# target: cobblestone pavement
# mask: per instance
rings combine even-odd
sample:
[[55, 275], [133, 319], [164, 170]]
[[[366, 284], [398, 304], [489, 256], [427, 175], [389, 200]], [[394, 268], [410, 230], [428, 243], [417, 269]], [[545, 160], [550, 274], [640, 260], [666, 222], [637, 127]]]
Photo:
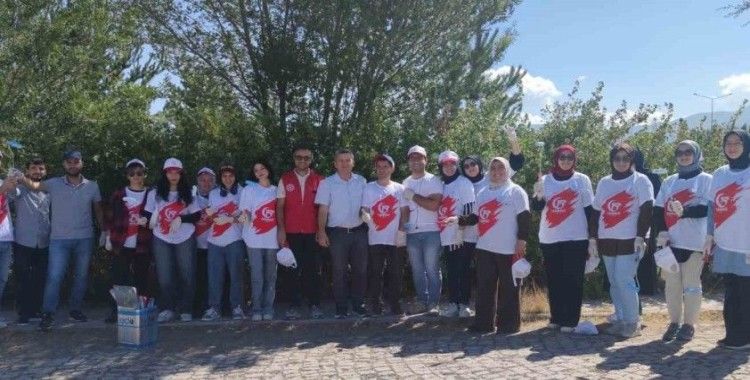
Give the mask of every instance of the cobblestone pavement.
[[40, 333], [31, 326], [15, 326], [0, 330], [0, 378], [145, 378], [154, 377], [177, 378], [375, 378], [388, 377], [549, 378], [600, 378], [611, 379], [660, 377], [675, 378], [750, 378], [750, 366], [747, 352], [735, 352], [716, 347], [715, 341], [723, 336], [720, 314], [714, 312], [708, 318], [704, 315], [693, 342], [664, 344], [659, 339], [665, 324], [652, 318], [640, 337], [624, 341], [606, 335], [592, 336], [572, 335], [544, 329], [544, 321], [525, 323], [521, 333], [509, 336], [468, 334], [465, 330], [466, 322], [421, 316], [402, 319], [334, 320], [287, 322], [279, 321], [252, 323], [248, 321], [212, 323], [195, 322], [160, 326], [159, 343], [153, 348], [135, 351], [115, 345], [115, 328], [95, 321], [82, 325], [61, 324], [49, 333]]

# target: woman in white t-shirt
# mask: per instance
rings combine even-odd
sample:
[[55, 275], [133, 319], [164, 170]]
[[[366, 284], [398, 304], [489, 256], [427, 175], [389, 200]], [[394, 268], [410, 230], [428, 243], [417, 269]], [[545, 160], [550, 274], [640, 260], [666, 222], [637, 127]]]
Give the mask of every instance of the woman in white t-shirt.
[[241, 214], [239, 205], [242, 188], [238, 183], [234, 166], [230, 164], [221, 164], [217, 178], [217, 186], [209, 192], [209, 206], [206, 212], [212, 220], [207, 239], [208, 288], [209, 292], [208, 303], [209, 308], [205, 312], [202, 319], [206, 321], [212, 321], [220, 319], [221, 305], [226, 273], [229, 272], [229, 301], [233, 320], [244, 320], [243, 301], [244, 248], [241, 236], [241, 225], [237, 219]]
[[582, 303], [585, 265], [589, 255], [588, 248], [590, 234], [588, 228], [590, 220], [594, 212], [591, 204], [594, 196], [591, 182], [588, 176], [576, 171], [576, 149], [570, 145], [562, 145], [555, 150], [553, 157], [553, 166], [548, 174], [541, 176], [534, 186], [534, 192], [531, 202], [531, 209], [541, 212], [539, 236], [540, 247], [544, 258], [544, 265], [548, 283], [548, 296], [550, 311], [550, 328], [559, 328], [564, 332], [572, 332], [579, 322]]
[[520, 288], [515, 282], [512, 271], [512, 264], [524, 256], [530, 227], [530, 218], [528, 195], [521, 187], [511, 181], [513, 172], [507, 159], [495, 156], [490, 163], [489, 179], [487, 186], [480, 191], [476, 199], [476, 206], [471, 215], [459, 217], [459, 225], [477, 225], [478, 238], [475, 252], [476, 256], [477, 278], [476, 317], [469, 331], [481, 333], [494, 332], [497, 325], [497, 334], [510, 334], [520, 331]]
[[654, 204], [654, 229], [651, 233], [657, 235], [656, 247], [663, 247], [668, 243], [679, 265], [679, 271], [673, 272], [662, 269], [661, 274], [665, 282], [665, 293], [670, 322], [662, 338], [666, 342], [674, 340], [687, 341], [692, 340], [694, 333], [694, 327], [698, 320], [702, 297], [701, 274], [704, 262], [702, 251], [707, 229], [706, 224], [712, 176], [704, 172], [701, 165], [703, 159], [700, 146], [692, 140], [684, 140], [678, 144], [675, 150], [675, 159], [679, 172], [668, 177], [661, 187]]
[[252, 320], [257, 321], [274, 319], [274, 304], [276, 289], [277, 263], [276, 254], [279, 249], [277, 237], [277, 225], [276, 212], [277, 188], [271, 181], [273, 174], [270, 164], [264, 160], [258, 160], [253, 163], [250, 178], [255, 184], [247, 187], [243, 190], [240, 202], [240, 208], [244, 221], [242, 229], [242, 236], [247, 248], [248, 260], [250, 264], [252, 296]]
[[175, 319], [176, 311], [180, 311], [180, 321], [187, 322], [192, 320], [191, 312], [195, 293], [195, 277], [196, 255], [195, 240], [193, 236], [194, 225], [200, 218], [200, 210], [196, 204], [181, 161], [175, 158], [169, 158], [164, 162], [162, 175], [158, 180], [155, 191], [149, 192], [142, 215], [149, 219], [149, 224], [153, 230], [152, 247], [160, 289], [158, 304], [162, 310], [158, 317], [158, 322], [168, 322]]
[[711, 186], [706, 241], [704, 245], [704, 254], [713, 256], [713, 272], [723, 275], [725, 286], [724, 308], [723, 312], [726, 336], [717, 343], [724, 348], [739, 350], [750, 350], [750, 276], [750, 235], [747, 230], [750, 223], [750, 135], [741, 129], [727, 132], [723, 140], [723, 151], [728, 163], [714, 171]]
[[449, 303], [443, 306], [439, 312], [441, 316], [466, 318], [471, 317], [472, 311], [469, 306], [469, 301], [471, 289], [471, 277], [470, 270], [472, 254], [463, 243], [463, 227], [458, 225], [458, 217], [464, 215], [470, 215], [473, 211], [475, 197], [473, 184], [462, 175], [458, 167], [459, 156], [455, 152], [448, 150], [440, 154], [438, 160], [438, 167], [443, 183], [443, 196], [438, 211], [438, 224], [443, 251], [446, 257], [446, 274], [449, 293]]
[[610, 294], [615, 310], [616, 319], [606, 331], [609, 334], [628, 338], [640, 335], [639, 301], [638, 288], [635, 278], [639, 262], [645, 253], [645, 237], [651, 224], [653, 200], [653, 187], [648, 177], [635, 171], [633, 166], [634, 150], [628, 143], [619, 143], [614, 146], [609, 154], [612, 173], [600, 180], [597, 186], [593, 206], [596, 214], [591, 219], [594, 225], [589, 230], [596, 235], [597, 240], [588, 242], [591, 254], [602, 253], [610, 285]]

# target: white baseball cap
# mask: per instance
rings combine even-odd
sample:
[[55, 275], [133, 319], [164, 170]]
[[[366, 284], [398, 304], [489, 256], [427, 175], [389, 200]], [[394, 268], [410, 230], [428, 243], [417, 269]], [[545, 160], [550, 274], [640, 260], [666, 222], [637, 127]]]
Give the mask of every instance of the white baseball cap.
[[427, 157], [427, 153], [425, 148], [419, 145], [415, 145], [408, 149], [407, 158], [413, 154], [416, 153], [421, 155], [426, 158]]
[[135, 158], [128, 161], [125, 166], [126, 168], [134, 164], [136, 164], [142, 166], [145, 170], [146, 166], [145, 163], [139, 159]]
[[296, 268], [297, 266], [296, 260], [292, 252], [289, 248], [285, 247], [278, 251], [276, 256], [277, 262], [283, 266], [292, 268]]
[[391, 156], [387, 154], [377, 154], [374, 159], [374, 161], [377, 161], [384, 160], [390, 163], [392, 167], [395, 167], [395, 162]]
[[164, 161], [163, 170], [176, 169], [183, 170], [183, 165], [182, 163], [179, 159], [171, 157]]
[[514, 280], [514, 285], [516, 279], [520, 279], [521, 281], [529, 275], [531, 271], [531, 264], [524, 258], [520, 258], [513, 263], [511, 268], [512, 272], [512, 276]]
[[199, 176], [204, 173], [209, 174], [215, 177], [216, 175], [214, 171], [208, 167], [203, 167], [197, 172], [197, 176]]
[[456, 163], [459, 161], [459, 157], [457, 153], [453, 151], [449, 150], [448, 150], [441, 152], [438, 158], [438, 162], [441, 164], [445, 162], [452, 162]]
[[672, 273], [678, 273], [680, 268], [679, 264], [671, 248], [667, 246], [655, 252], [654, 255], [655, 264], [667, 272]]

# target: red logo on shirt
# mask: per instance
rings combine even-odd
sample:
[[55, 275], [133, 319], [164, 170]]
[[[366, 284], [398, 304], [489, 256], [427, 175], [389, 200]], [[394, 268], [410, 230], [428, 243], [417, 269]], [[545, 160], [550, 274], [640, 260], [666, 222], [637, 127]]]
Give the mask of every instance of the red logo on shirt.
[[276, 225], [276, 199], [273, 199], [255, 210], [253, 219], [252, 224], [257, 234], [262, 234], [268, 232], [273, 229]]
[[159, 215], [159, 221], [161, 233], [165, 235], [169, 233], [170, 225], [173, 220], [178, 217], [181, 212], [185, 207], [184, 203], [180, 201], [174, 201], [161, 208]]
[[213, 221], [208, 215], [204, 209], [201, 213], [199, 221], [195, 225], [195, 229], [194, 236], [200, 236], [210, 229], [212, 225]]
[[7, 199], [5, 195], [0, 194], [0, 223], [3, 223], [7, 217], [8, 213], [8, 204]]
[[373, 223], [377, 232], [383, 230], [396, 218], [397, 204], [397, 199], [393, 195], [389, 195], [381, 199], [374, 204], [371, 209]]
[[456, 199], [448, 196], [442, 198], [438, 211], [438, 225], [441, 231], [447, 226], [445, 219], [455, 215]]
[[127, 237], [135, 236], [137, 234], [139, 226], [138, 223], [140, 216], [142, 205], [138, 203], [138, 205], [131, 207], [133, 208], [128, 208], [129, 218], [128, 226], [126, 234]]
[[493, 199], [481, 205], [478, 210], [478, 235], [482, 236], [494, 226], [497, 222], [501, 211], [502, 205], [497, 199]]
[[694, 199], [695, 195], [690, 189], [685, 189], [681, 191], [674, 194], [670, 197], [665, 205], [665, 213], [664, 217], [667, 228], [670, 228], [678, 222], [679, 218], [676, 213], [672, 209], [671, 202], [678, 201], [684, 205], [690, 201]]
[[737, 207], [736, 203], [739, 198], [739, 194], [743, 187], [734, 181], [717, 192], [714, 201], [714, 222], [715, 228], [717, 228], [733, 215], [737, 211]]
[[612, 228], [624, 220], [632, 214], [630, 208], [635, 197], [625, 191], [621, 191], [606, 200], [603, 205], [601, 213], [605, 228]]
[[578, 194], [577, 192], [569, 188], [568, 188], [551, 197], [547, 203], [546, 217], [549, 228], [553, 228], [559, 225], [569, 217], [572, 215]]
[[[233, 216], [238, 209], [238, 205], [234, 202], [229, 202], [225, 204], [225, 205], [218, 209], [216, 215], [222, 215]], [[232, 225], [232, 222], [227, 224], [219, 225], [213, 225], [212, 234], [213, 237], [217, 237], [221, 235], [227, 231]]]

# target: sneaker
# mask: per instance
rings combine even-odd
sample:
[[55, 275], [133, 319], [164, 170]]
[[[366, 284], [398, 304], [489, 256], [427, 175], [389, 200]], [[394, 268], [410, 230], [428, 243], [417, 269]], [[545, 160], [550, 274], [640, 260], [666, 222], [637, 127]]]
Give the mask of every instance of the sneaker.
[[253, 313], [251, 319], [251, 321], [257, 322], [258, 321], [262, 321], [263, 319], [263, 315], [260, 313]]
[[[310, 307], [310, 313], [312, 318], [315, 319], [319, 319], [323, 318], [324, 315], [322, 311], [319, 306], [315, 305], [314, 305]], [[273, 315], [274, 314], [270, 313], [270, 318], [268, 319], [273, 319]]]
[[232, 311], [232, 319], [235, 320], [241, 320], [245, 319], [245, 316], [244, 311], [241, 305], [237, 305]]
[[[201, 319], [203, 321], [216, 321], [220, 319], [221, 319], [221, 317], [218, 312], [215, 308], [211, 307], [211, 308], [207, 309], [203, 315]], [[183, 322], [183, 316], [186, 314], [182, 314], [180, 318]]]
[[613, 322], [609, 327], [604, 330], [604, 333], [608, 335], [620, 336], [622, 332], [622, 324], [618, 322]]
[[572, 333], [575, 331], [575, 327], [563, 326], [564, 327], [560, 327], [560, 332], [565, 333]]
[[458, 305], [454, 303], [450, 303], [446, 305], [445, 305], [441, 308], [440, 309], [438, 314], [443, 317], [457, 317], [459, 313]]
[[30, 316], [29, 320], [30, 322], [41, 321], [43, 314], [42, 312], [37, 312]]
[[0, 328], [5, 328], [9, 325], [8, 324], [5, 320], [1, 319], [0, 320]]
[[621, 336], [625, 338], [629, 338], [636, 337], [641, 335], [641, 330], [640, 321], [635, 323], [623, 323], [622, 325], [620, 337]]
[[546, 328], [549, 329], [555, 330], [560, 328], [560, 325], [559, 325], [555, 323], [551, 322], [547, 324]]
[[355, 315], [360, 318], [365, 318], [369, 316], [367, 309], [363, 306], [363, 305], [359, 304], [352, 307], [352, 310]]
[[44, 332], [45, 332], [49, 331], [54, 323], [54, 317], [52, 313], [43, 313], [42, 317], [39, 324], [39, 329]]
[[69, 312], [69, 319], [76, 322], [87, 322], [87, 318], [82, 312], [77, 310], [74, 310]]
[[403, 316], [404, 314], [404, 312], [400, 304], [395, 304], [397, 305], [392, 305], [390, 308], [390, 314], [396, 316]]
[[290, 307], [286, 312], [284, 317], [288, 320], [296, 320], [300, 318], [301, 316], [299, 312], [296, 307]]
[[[267, 312], [262, 315], [262, 319], [265, 320], [272, 320], [274, 319], [274, 315], [273, 312]], [[314, 315], [313, 314], [313, 318], [316, 318]], [[318, 318], [320, 317], [316, 317]]]
[[438, 314], [439, 312], [438, 304], [437, 303], [435, 304], [429, 305], [428, 304], [426, 313], [431, 314]]
[[468, 332], [478, 334], [484, 334], [496, 332], [494, 328], [482, 328], [475, 325], [471, 325], [467, 330]]
[[183, 322], [191, 322], [193, 319], [192, 313], [183, 313], [181, 314], [180, 315], [180, 321]]
[[474, 315], [473, 311], [469, 306], [464, 304], [460, 304], [459, 307], [459, 315], [457, 315], [461, 318], [468, 318]]
[[164, 323], [173, 321], [175, 319], [175, 315], [173, 311], [169, 310], [162, 310], [158, 315], [157, 319], [158, 323]]
[[750, 343], [742, 344], [738, 344], [731, 342], [729, 342], [725, 341], [723, 345], [721, 347], [732, 350], [742, 350], [742, 351], [750, 349]]
[[346, 307], [336, 307], [336, 311], [334, 317], [337, 319], [345, 319], [348, 315], [348, 311]]
[[16, 322], [17, 325], [28, 325], [30, 321], [30, 318], [27, 316], [19, 316]]
[[676, 335], [676, 339], [682, 341], [690, 341], [692, 340], [694, 335], [694, 331], [695, 331], [693, 326], [688, 324], [683, 324], [680, 328]]
[[424, 313], [428, 311], [426, 304], [425, 304], [420, 301], [416, 301], [412, 306], [410, 310], [410, 314], [420, 314]]
[[663, 335], [661, 339], [665, 342], [669, 342], [673, 340], [677, 337], [678, 331], [680, 327], [678, 323], [670, 323], [667, 329]]

